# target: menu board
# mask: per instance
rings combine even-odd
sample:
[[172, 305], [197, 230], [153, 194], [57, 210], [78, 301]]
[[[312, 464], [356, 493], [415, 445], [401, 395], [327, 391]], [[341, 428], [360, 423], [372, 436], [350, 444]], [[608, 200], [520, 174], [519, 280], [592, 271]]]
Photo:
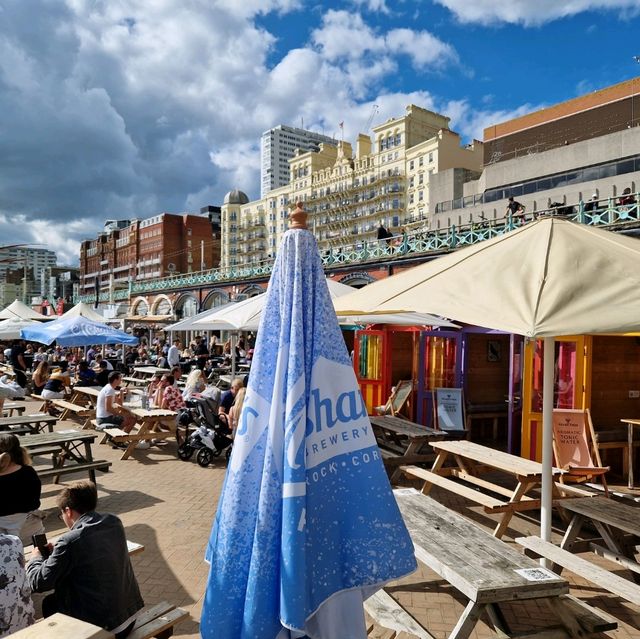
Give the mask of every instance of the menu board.
[[462, 389], [458, 388], [435, 388], [436, 411], [438, 427], [442, 430], [449, 431], [458, 431], [465, 430], [463, 408]]

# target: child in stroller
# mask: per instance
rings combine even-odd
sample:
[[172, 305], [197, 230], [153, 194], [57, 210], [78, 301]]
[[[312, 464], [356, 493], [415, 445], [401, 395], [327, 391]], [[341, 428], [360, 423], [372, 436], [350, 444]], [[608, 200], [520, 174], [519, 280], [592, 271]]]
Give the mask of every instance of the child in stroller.
[[[196, 462], [203, 467], [207, 467], [213, 460], [224, 452], [227, 461], [230, 457], [232, 445], [231, 430], [224, 414], [218, 414], [219, 397], [216, 399], [210, 396], [193, 397], [186, 402], [186, 408], [180, 410], [178, 415], [177, 434], [178, 444], [178, 456], [181, 460], [188, 461], [196, 451]], [[194, 431], [190, 432], [191, 423], [196, 426]]]

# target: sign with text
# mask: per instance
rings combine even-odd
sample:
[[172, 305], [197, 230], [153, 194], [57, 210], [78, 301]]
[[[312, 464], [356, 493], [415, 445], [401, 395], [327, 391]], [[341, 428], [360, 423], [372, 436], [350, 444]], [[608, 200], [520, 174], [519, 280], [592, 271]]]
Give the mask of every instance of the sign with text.
[[456, 388], [435, 388], [437, 422], [440, 429], [446, 431], [459, 431], [465, 429], [463, 412], [462, 389]]

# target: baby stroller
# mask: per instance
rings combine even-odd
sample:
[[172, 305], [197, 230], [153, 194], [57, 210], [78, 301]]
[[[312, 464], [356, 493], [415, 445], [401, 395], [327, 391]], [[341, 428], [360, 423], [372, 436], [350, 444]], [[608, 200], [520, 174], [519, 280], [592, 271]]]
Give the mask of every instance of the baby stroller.
[[[179, 458], [184, 461], [189, 460], [196, 451], [196, 462], [203, 467], [207, 467], [213, 460], [224, 452], [227, 462], [230, 456], [233, 442], [230, 436], [231, 432], [225, 415], [217, 414], [217, 401], [208, 397], [195, 397], [186, 402], [187, 407], [179, 412], [177, 429], [179, 446], [177, 453]], [[195, 430], [190, 432], [191, 423], [195, 425]]]

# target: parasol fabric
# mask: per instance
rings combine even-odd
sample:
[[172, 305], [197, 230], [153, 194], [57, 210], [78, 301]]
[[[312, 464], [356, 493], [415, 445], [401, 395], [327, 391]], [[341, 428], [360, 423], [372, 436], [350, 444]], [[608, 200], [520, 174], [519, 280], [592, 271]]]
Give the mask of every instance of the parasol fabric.
[[200, 627], [203, 639], [281, 639], [307, 636], [313, 639], [358, 639], [366, 637], [362, 601], [385, 583], [414, 571], [416, 566], [412, 544], [392, 494], [364, 404], [337, 321], [313, 235], [308, 231], [295, 229], [285, 233], [266, 295], [249, 383], [232, 454], [207, 551], [211, 567]]
[[125, 344], [134, 345], [138, 343], [138, 338], [102, 323], [94, 322], [81, 316], [77, 316], [64, 319], [58, 319], [48, 324], [26, 327], [21, 330], [21, 338], [49, 345], [55, 341], [59, 346], [85, 346], [101, 344]]

